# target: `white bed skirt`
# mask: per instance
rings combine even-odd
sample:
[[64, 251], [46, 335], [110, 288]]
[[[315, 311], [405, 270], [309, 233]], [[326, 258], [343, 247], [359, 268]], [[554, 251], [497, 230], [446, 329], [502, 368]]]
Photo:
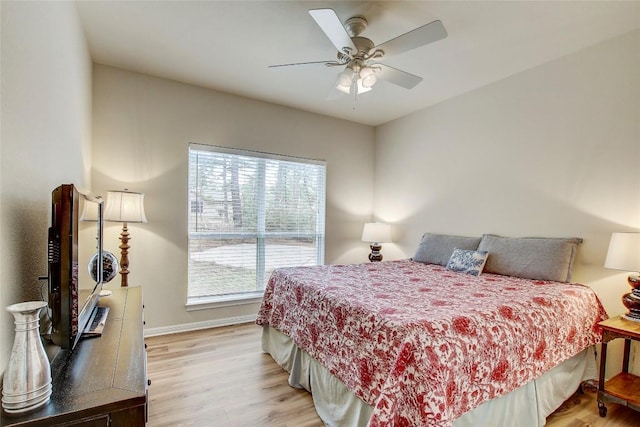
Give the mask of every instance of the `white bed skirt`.
[[[540, 427], [545, 425], [547, 417], [577, 390], [582, 381], [598, 378], [594, 349], [591, 347], [552, 369], [538, 378], [503, 396], [486, 402], [455, 420], [454, 427], [492, 427], [501, 426], [524, 427]], [[299, 348], [285, 334], [265, 324], [262, 335], [262, 349], [290, 374], [288, 382], [292, 387], [305, 389], [311, 392], [316, 410], [319, 416], [327, 426], [344, 427], [366, 427], [373, 408], [352, 394], [345, 385], [317, 362], [305, 351]]]

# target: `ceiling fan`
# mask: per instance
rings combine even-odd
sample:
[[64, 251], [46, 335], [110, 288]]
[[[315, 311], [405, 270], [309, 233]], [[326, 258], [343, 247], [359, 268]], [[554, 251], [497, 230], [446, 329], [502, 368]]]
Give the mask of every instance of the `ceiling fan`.
[[436, 20], [387, 41], [379, 45], [375, 45], [371, 40], [359, 35], [366, 29], [368, 22], [364, 17], [358, 16], [352, 17], [346, 20], [344, 26], [333, 9], [311, 9], [309, 13], [329, 39], [338, 51], [336, 60], [307, 62], [273, 65], [268, 68], [275, 69], [293, 66], [306, 66], [323, 65], [329, 67], [337, 67], [344, 66], [344, 70], [338, 75], [336, 89], [348, 94], [360, 94], [370, 91], [380, 78], [407, 89], [411, 89], [423, 80], [420, 77], [378, 62], [386, 54], [396, 54], [408, 51], [446, 37], [447, 33], [441, 21]]

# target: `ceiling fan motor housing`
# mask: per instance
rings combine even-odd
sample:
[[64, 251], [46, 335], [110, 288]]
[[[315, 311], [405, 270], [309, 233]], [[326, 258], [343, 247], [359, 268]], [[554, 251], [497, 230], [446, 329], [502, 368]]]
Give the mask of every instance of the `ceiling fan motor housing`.
[[[369, 59], [372, 54], [372, 49], [376, 46], [370, 39], [363, 37], [351, 37], [351, 39], [357, 50], [354, 52], [349, 48], [344, 48], [344, 52], [338, 52], [337, 55], [339, 61], [344, 61], [345, 58], [349, 58], [365, 60]], [[379, 50], [375, 56], [376, 58], [382, 57], [383, 51]]]
[[355, 16], [350, 18], [346, 20], [344, 26], [350, 37], [356, 37], [360, 35], [366, 28], [369, 22], [363, 17], [359, 16]]
[[351, 38], [353, 42], [357, 49], [357, 53], [353, 56], [358, 56], [360, 55], [364, 57], [375, 47], [374, 43], [368, 38], [356, 36]]

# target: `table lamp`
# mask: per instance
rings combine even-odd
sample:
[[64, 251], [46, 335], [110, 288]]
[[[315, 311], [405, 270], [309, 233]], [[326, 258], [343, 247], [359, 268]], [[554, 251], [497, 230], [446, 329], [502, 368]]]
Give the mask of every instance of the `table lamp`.
[[107, 196], [104, 217], [105, 221], [118, 222], [123, 222], [123, 227], [120, 236], [121, 244], [119, 247], [121, 250], [120, 271], [121, 277], [121, 287], [128, 286], [129, 263], [128, 252], [130, 247], [128, 243], [130, 239], [128, 230], [127, 223], [146, 223], [147, 221], [144, 209], [144, 193], [131, 192], [126, 190], [122, 191], [108, 191]]
[[[610, 269], [639, 272], [640, 270], [640, 233], [626, 232], [616, 232], [612, 234], [604, 266]], [[628, 312], [622, 316], [624, 319], [640, 322], [640, 276], [636, 274], [628, 276], [628, 282], [632, 289], [632, 291], [622, 296], [622, 301]]]
[[371, 262], [382, 261], [383, 257], [380, 251], [382, 247], [381, 243], [387, 243], [391, 242], [391, 225], [382, 223], [376, 222], [374, 223], [366, 223], [364, 226], [361, 240], [370, 243], [371, 252], [368, 257]]

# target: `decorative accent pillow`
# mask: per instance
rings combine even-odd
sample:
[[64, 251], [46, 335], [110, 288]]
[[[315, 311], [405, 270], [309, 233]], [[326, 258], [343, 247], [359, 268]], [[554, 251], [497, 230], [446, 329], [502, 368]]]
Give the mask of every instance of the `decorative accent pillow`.
[[562, 282], [567, 282], [571, 280], [571, 271], [578, 245], [583, 240], [579, 238], [537, 238], [533, 237], [511, 238], [484, 234], [477, 250], [489, 251], [491, 255], [485, 266], [485, 272], [537, 280], [546, 280]]
[[481, 240], [479, 237], [470, 237], [425, 233], [420, 243], [412, 260], [419, 262], [446, 266], [455, 248], [467, 250], [476, 250]]
[[446, 266], [448, 270], [465, 273], [476, 276], [479, 276], [482, 272], [487, 260], [489, 253], [486, 251], [462, 250], [464, 249], [455, 248]]

